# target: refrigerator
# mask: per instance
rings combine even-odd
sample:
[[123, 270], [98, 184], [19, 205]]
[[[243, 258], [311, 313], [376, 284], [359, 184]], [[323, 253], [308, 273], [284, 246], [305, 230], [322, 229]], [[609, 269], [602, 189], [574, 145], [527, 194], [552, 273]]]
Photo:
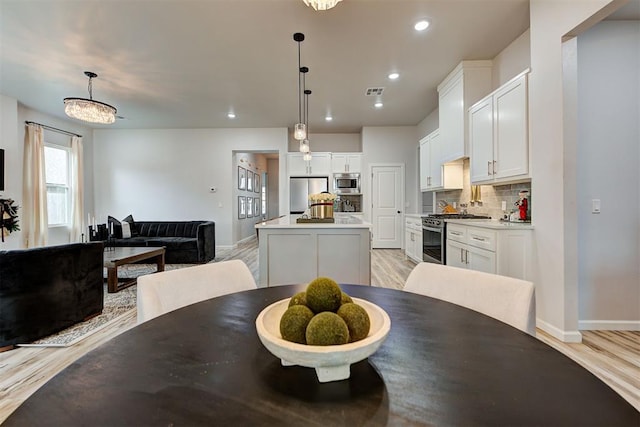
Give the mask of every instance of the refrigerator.
[[310, 207], [308, 198], [309, 194], [319, 193], [328, 191], [328, 177], [290, 177], [290, 214], [301, 214]]

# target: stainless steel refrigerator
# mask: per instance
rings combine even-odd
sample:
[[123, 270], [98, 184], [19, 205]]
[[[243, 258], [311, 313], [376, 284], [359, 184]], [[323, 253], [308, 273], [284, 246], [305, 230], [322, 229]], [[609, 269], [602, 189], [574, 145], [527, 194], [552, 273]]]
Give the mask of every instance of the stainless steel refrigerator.
[[308, 195], [328, 191], [328, 177], [314, 177], [310, 178], [304, 177], [290, 177], [290, 214], [302, 214], [309, 206]]

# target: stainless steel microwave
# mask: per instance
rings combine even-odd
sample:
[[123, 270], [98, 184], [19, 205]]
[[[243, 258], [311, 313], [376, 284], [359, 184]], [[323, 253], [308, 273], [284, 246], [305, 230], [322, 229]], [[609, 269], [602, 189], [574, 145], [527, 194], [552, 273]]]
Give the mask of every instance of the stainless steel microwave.
[[333, 187], [336, 194], [361, 194], [360, 179], [360, 173], [337, 173], [333, 175]]

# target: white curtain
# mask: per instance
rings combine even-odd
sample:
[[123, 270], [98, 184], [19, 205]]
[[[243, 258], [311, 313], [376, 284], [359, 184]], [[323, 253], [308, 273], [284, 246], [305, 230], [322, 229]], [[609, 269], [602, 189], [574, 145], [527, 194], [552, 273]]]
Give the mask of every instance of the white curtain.
[[72, 136], [71, 143], [71, 180], [72, 192], [71, 197], [72, 203], [71, 214], [70, 237], [70, 242], [81, 242], [84, 231], [83, 220], [84, 216], [83, 209], [84, 204], [83, 171], [83, 150], [82, 137], [76, 136]]
[[25, 128], [23, 177], [22, 234], [24, 238], [24, 248], [46, 246], [48, 234], [47, 193], [45, 175], [44, 146], [43, 131], [41, 126], [29, 123]]

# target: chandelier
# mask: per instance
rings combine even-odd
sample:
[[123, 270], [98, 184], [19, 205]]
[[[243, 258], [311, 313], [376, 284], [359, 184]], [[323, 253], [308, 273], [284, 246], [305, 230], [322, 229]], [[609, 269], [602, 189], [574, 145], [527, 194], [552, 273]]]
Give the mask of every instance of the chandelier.
[[93, 100], [92, 95], [92, 79], [98, 76], [97, 74], [86, 70], [84, 73], [89, 79], [88, 87], [89, 95], [89, 99], [83, 98], [64, 98], [65, 112], [69, 117], [92, 123], [107, 124], [111, 124], [115, 122], [117, 109], [109, 104]]
[[306, 5], [310, 6], [316, 10], [327, 10], [332, 8], [337, 5], [337, 3], [343, 0], [303, 0]]

